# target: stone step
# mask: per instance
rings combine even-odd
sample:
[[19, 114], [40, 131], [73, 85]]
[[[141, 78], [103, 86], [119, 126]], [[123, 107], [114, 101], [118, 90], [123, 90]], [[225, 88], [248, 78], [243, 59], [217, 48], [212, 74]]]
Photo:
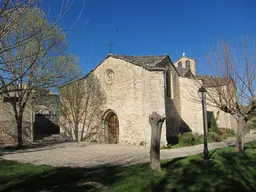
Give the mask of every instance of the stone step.
[[61, 139], [59, 134], [54, 134], [48, 137], [44, 137], [43, 140], [46, 141], [60, 141], [60, 139]]

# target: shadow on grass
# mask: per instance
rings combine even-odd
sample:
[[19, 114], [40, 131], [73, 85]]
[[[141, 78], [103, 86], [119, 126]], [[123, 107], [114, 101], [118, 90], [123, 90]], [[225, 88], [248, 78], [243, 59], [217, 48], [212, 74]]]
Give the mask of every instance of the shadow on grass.
[[148, 164], [141, 164], [133, 166], [127, 167], [122, 167], [116, 166], [108, 167], [110, 165], [105, 165], [106, 167], [85, 169], [87, 168], [59, 168], [48, 166], [38, 166], [30, 164], [23, 164], [13, 161], [1, 160], [0, 158], [0, 191], [44, 191], [96, 191], [106, 189], [110, 186], [120, 182], [125, 179], [134, 176], [132, 175], [138, 176], [141, 174], [143, 177], [148, 172], [152, 172], [150, 169]]
[[158, 182], [152, 181], [150, 187], [145, 187], [143, 191], [150, 191], [154, 192], [161, 191], [199, 191], [203, 192], [207, 191], [245, 191], [252, 192], [256, 191], [256, 153], [249, 154], [245, 153], [238, 154], [234, 152], [228, 151], [217, 150], [211, 152], [212, 160], [208, 161], [202, 160], [202, 156], [194, 156], [183, 159], [174, 160], [166, 163], [161, 166], [166, 172], [165, 176]]
[[252, 142], [250, 142], [245, 144], [244, 149], [245, 151], [249, 149], [250, 150], [256, 150], [256, 141]]
[[0, 191], [87, 191], [92, 192], [100, 190], [113, 191], [153, 191], [157, 192], [166, 191], [228, 191], [256, 191], [256, 153], [251, 149], [247, 149], [246, 153], [235, 153], [231, 147], [227, 148], [215, 150], [210, 153], [212, 160], [208, 161], [202, 160], [202, 155], [199, 155], [172, 159], [172, 160], [162, 164], [162, 171], [152, 172], [148, 164], [142, 164], [126, 167], [90, 168], [92, 169], [80, 168], [57, 168], [49, 166], [37, 166], [29, 164], [22, 164], [12, 161], [0, 160]]

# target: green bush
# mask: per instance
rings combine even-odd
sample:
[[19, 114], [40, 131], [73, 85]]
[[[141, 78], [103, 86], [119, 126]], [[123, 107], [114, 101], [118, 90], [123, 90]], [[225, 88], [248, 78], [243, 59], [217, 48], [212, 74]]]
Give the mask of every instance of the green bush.
[[254, 129], [256, 129], [256, 117], [254, 117], [250, 119], [247, 123], [247, 127], [249, 130]]
[[[218, 119], [213, 116], [212, 115], [211, 122], [211, 128], [209, 130], [208, 138], [208, 142], [217, 142], [222, 141], [226, 139], [227, 139], [228, 136], [233, 136], [235, 135], [235, 131], [233, 129], [223, 128], [218, 127], [217, 120]], [[217, 116], [218, 118], [218, 113]]]
[[207, 137], [208, 137], [208, 141], [211, 142], [211, 141], [214, 142], [219, 142], [223, 140], [225, 138], [223, 138], [218, 134], [215, 132], [208, 132]]
[[139, 143], [141, 146], [146, 146], [146, 142], [142, 141]]
[[[173, 148], [183, 147], [187, 146], [191, 146], [201, 144], [205, 143], [204, 142], [204, 135], [200, 135], [197, 133], [189, 132], [185, 132], [187, 133], [179, 134], [178, 136], [179, 140], [178, 144], [172, 145], [173, 144], [169, 144], [165, 147], [163, 147], [164, 149]], [[207, 139], [208, 143], [213, 142], [218, 142], [222, 141], [226, 139], [226, 135], [219, 135], [218, 133], [212, 132], [208, 132], [207, 135]]]
[[[204, 141], [204, 136], [197, 133], [187, 132], [188, 133], [179, 134], [179, 142], [180, 146], [191, 146], [199, 144], [202, 144]], [[217, 133], [213, 132], [208, 132], [207, 137], [207, 141], [210, 142], [218, 142], [222, 141], [226, 139], [226, 137], [227, 136], [223, 135], [222, 136]]]
[[231, 137], [236, 135], [235, 130], [234, 129], [230, 129], [227, 134], [228, 137]]
[[196, 144], [202, 144], [204, 141], [204, 136], [202, 135], [200, 135], [197, 133], [194, 134], [196, 140]]
[[198, 143], [199, 142], [198, 144], [202, 144], [204, 143], [204, 135], [200, 135], [198, 139]]
[[227, 139], [228, 135], [221, 135], [220, 138], [221, 136], [221, 141], [223, 141]]
[[183, 146], [190, 146], [198, 144], [201, 144], [202, 142], [202, 138], [198, 133], [186, 132], [187, 133], [179, 134], [179, 144]]
[[209, 130], [210, 132], [214, 132], [217, 133], [218, 132], [218, 128], [217, 119], [213, 116], [215, 115], [213, 115], [210, 121], [211, 123], [211, 128]]

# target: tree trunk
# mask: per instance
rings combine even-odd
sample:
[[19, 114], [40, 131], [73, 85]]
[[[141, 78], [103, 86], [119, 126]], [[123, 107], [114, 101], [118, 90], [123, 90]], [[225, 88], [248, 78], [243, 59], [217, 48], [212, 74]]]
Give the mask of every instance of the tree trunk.
[[79, 123], [75, 123], [74, 127], [75, 139], [76, 142], [79, 142]]
[[246, 123], [243, 117], [239, 115], [238, 117], [237, 124], [236, 139], [236, 151], [239, 152], [243, 152], [244, 150], [244, 140], [243, 142], [244, 131], [246, 124]]
[[20, 114], [16, 120], [18, 135], [17, 134], [18, 138], [18, 147], [21, 147], [23, 144], [23, 139], [22, 136], [23, 135], [22, 131], [23, 133], [22, 128], [22, 124], [23, 116], [21, 115]]
[[165, 119], [165, 118], [160, 116], [160, 115], [155, 112], [153, 112], [149, 117], [149, 122], [151, 126], [151, 139], [150, 158], [150, 165], [153, 171], [154, 170], [159, 170], [161, 169], [160, 160], [160, 143], [161, 135], [162, 125]]

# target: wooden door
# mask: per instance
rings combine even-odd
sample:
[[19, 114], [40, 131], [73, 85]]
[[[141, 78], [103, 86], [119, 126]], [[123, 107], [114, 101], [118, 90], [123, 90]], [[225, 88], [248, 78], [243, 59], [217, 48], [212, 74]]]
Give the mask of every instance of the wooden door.
[[114, 114], [112, 114], [109, 119], [108, 124], [108, 133], [109, 143], [113, 143], [117, 144], [118, 143], [119, 131], [119, 124], [117, 116]]

